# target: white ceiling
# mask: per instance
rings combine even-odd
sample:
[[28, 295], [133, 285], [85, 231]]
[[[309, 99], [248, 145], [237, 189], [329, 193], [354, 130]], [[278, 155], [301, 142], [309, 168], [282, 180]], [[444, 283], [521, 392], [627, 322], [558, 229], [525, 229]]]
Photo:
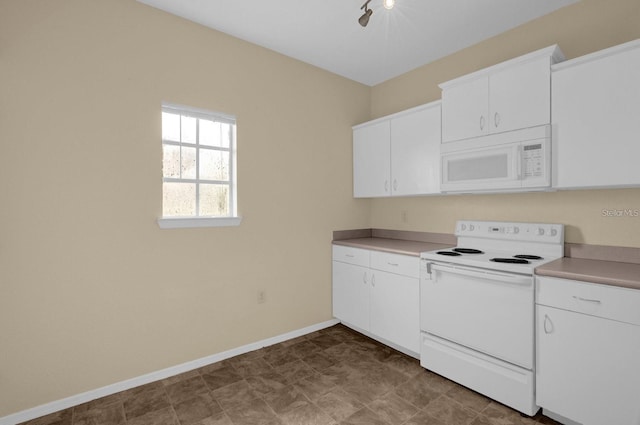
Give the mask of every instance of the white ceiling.
[[368, 5], [373, 11], [368, 27], [364, 28], [357, 23], [363, 12], [360, 8], [366, 0], [139, 0], [138, 1], [305, 62], [367, 85], [377, 84], [448, 55], [580, 0], [397, 0], [393, 10], [383, 9], [382, 0], [372, 0]]

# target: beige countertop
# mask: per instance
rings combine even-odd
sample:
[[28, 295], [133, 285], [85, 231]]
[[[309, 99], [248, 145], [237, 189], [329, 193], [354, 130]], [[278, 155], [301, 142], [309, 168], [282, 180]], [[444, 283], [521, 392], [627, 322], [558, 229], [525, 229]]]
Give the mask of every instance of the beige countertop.
[[430, 251], [449, 248], [453, 246], [445, 244], [428, 242], [405, 240], [374, 237], [361, 238], [338, 240], [334, 240], [333, 244], [380, 251], [405, 255], [414, 256], [419, 256], [421, 252]]
[[[617, 247], [566, 243], [565, 248], [565, 257], [538, 267], [534, 270], [537, 275], [568, 279], [635, 289], [640, 289], [640, 248]], [[375, 229], [358, 229], [334, 232], [333, 244], [419, 257], [421, 252], [451, 248], [456, 245], [456, 239], [454, 235], [445, 234]]]
[[636, 289], [640, 289], [640, 264], [579, 258], [569, 258], [565, 257], [536, 268], [535, 272], [537, 275], [569, 279]]

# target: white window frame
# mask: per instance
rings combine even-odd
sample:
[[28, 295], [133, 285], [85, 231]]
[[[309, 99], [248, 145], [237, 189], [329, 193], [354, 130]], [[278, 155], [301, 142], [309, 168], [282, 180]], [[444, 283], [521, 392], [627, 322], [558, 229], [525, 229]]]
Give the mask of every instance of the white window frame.
[[[229, 168], [229, 181], [220, 181], [204, 180], [199, 178], [199, 165], [196, 166], [196, 179], [191, 179], [163, 177], [163, 184], [169, 182], [195, 183], [197, 189], [200, 183], [229, 184], [229, 216], [213, 217], [209, 216], [163, 217], [158, 218], [158, 226], [164, 229], [183, 228], [238, 226], [243, 218], [237, 214], [237, 193], [236, 150], [237, 146], [236, 135], [236, 117], [230, 115], [182, 105], [162, 102], [162, 112], [232, 124], [233, 128], [229, 148], [213, 147], [204, 148], [198, 144], [170, 141], [162, 139], [162, 145], [185, 146], [196, 148], [196, 164], [198, 164], [200, 149], [209, 149], [229, 152], [230, 161]], [[196, 188], [196, 215], [199, 211], [199, 192]], [[199, 137], [197, 130], [195, 137]]]

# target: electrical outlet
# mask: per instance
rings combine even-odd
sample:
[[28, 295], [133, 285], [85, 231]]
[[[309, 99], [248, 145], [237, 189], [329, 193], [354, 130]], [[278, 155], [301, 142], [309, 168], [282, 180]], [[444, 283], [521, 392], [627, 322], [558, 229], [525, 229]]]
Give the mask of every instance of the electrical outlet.
[[260, 305], [261, 304], [266, 302], [266, 292], [263, 290], [259, 290], [257, 296], [257, 301]]
[[401, 222], [404, 223], [408, 223], [408, 211], [406, 210], [402, 210], [401, 213]]

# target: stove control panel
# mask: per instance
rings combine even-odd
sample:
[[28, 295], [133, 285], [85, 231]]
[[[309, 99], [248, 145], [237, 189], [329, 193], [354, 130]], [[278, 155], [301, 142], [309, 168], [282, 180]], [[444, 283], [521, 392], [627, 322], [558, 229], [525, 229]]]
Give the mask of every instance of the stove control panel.
[[559, 244], [564, 242], [564, 226], [561, 224], [537, 223], [506, 222], [472, 221], [462, 220], [457, 222], [455, 234], [459, 237], [468, 237], [532, 242], [551, 243]]

